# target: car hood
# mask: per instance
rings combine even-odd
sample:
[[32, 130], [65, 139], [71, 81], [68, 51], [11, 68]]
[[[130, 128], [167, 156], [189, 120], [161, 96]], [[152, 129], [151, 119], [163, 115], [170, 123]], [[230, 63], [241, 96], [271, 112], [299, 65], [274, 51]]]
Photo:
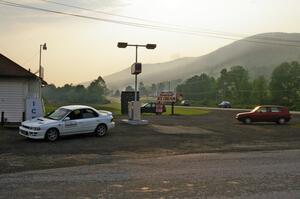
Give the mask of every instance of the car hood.
[[22, 122], [22, 125], [33, 127], [39, 127], [43, 125], [52, 124], [54, 124], [58, 122], [58, 121], [42, 117], [38, 117], [40, 118], [34, 118], [36, 119], [29, 120]]
[[245, 116], [253, 113], [251, 112], [244, 112], [243, 113], [239, 113], [237, 114], [238, 118], [240, 116]]
[[103, 110], [98, 110], [98, 113], [102, 116], [112, 116], [112, 112], [107, 111]]

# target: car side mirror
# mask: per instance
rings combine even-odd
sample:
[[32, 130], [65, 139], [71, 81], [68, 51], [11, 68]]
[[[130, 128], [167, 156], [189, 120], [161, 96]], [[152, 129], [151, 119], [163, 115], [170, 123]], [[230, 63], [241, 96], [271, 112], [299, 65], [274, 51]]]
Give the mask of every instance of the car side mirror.
[[70, 117], [66, 117], [66, 119], [65, 117], [63, 121], [69, 121], [70, 119]]

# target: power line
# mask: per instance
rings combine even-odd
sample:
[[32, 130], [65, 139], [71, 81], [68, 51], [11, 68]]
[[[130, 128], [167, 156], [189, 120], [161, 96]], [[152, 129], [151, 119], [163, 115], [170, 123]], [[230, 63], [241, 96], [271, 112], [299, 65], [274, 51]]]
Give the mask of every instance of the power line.
[[[219, 36], [214, 33], [206, 33], [202, 32], [192, 31], [183, 30], [175, 28], [148, 24], [144, 24], [132, 22], [116, 20], [102, 18], [77, 14], [64, 12], [55, 10], [46, 9], [38, 7], [30, 6], [22, 4], [15, 3], [3, 0], [0, 0], [0, 4], [2, 5], [21, 8], [39, 11], [43, 11], [44, 12], [57, 14], [87, 19], [105, 22], [118, 24], [123, 25], [136, 27], [149, 29], [158, 30], [162, 31], [169, 32], [181, 33], [190, 35], [203, 36], [216, 38], [230, 40], [236, 41], [240, 39], [233, 38], [232, 36], [221, 35]], [[300, 49], [300, 46], [292, 44], [281, 43], [277, 43], [273, 41], [261, 41], [254, 38], [247, 38], [240, 41], [246, 42], [264, 44], [271, 45], [286, 46], [295, 47], [299, 47]], [[284, 41], [280, 41], [278, 42], [282, 42]]]
[[64, 15], [81, 18], [89, 19], [94, 20], [107, 22], [120, 24], [125, 25], [138, 26], [136, 27], [142, 26], [142, 24], [130, 22], [122, 21], [107, 19], [96, 17], [89, 16], [76, 14], [70, 13], [54, 10], [47, 9], [31, 6], [26, 5], [17, 3], [10, 2], [8, 1], [0, 0], [0, 4], [8, 6], [23, 8], [28, 9], [40, 11], [57, 14]]
[[[176, 25], [174, 24], [164, 23], [157, 21], [140, 18], [122, 15], [110, 13], [108, 12], [81, 7], [63, 3], [59, 3], [54, 1], [48, 0], [38, 0], [44, 2], [53, 4], [60, 5], [71, 8], [75, 8], [78, 9], [107, 15], [112, 16], [130, 19], [146, 22], [151, 23], [162, 25], [165, 25], [173, 27], [182, 28], [185, 30], [192, 31], [198, 31], [189, 27]], [[245, 34], [241, 34], [225, 32], [208, 29], [203, 29], [202, 27], [202, 33], [208, 33], [212, 34], [229, 36], [236, 37], [241, 37], [241, 38], [249, 36], [250, 35]], [[288, 42], [295, 42], [300, 43], [300, 41], [298, 40], [290, 40], [278, 38], [261, 36], [259, 38], [255, 38], [260, 40], [261, 39], [273, 41]]]
[[[86, 8], [78, 6], [71, 5], [69, 4], [61, 3], [49, 0], [40, 0], [38, 1], [42, 1], [44, 2], [53, 4], [60, 5], [71, 8], [75, 8], [78, 9], [92, 12], [97, 13], [108, 15], [116, 17], [118, 17], [130, 19], [141, 21], [153, 23], [159, 23], [161, 22], [149, 20], [135, 17], [128, 16], [116, 14], [94, 9]], [[165, 23], [160, 23], [163, 24]]]
[[24, 61], [21, 65], [25, 65], [30, 62], [36, 57], [39, 55], [39, 51], [36, 52], [36, 53], [29, 58]]

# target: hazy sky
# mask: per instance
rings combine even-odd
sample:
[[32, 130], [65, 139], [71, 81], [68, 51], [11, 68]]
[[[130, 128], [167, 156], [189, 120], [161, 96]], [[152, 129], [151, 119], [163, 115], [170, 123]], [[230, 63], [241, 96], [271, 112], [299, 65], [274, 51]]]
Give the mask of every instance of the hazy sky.
[[[90, 80], [116, 72], [126, 68], [134, 62], [134, 48], [119, 49], [116, 45], [118, 41], [141, 44], [154, 43], [158, 44], [157, 49], [153, 50], [139, 49], [139, 60], [143, 63], [154, 63], [163, 62], [179, 58], [204, 55], [233, 41], [219, 37], [238, 35], [234, 39], [236, 39], [255, 34], [267, 32], [300, 32], [300, 0], [294, 0], [85, 0], [51, 0], [51, 1], [114, 14], [154, 21], [155, 28], [144, 28], [118, 24], [119, 22], [129, 22], [139, 26], [148, 26], [149, 22], [114, 16], [52, 4], [41, 0], [5, 0], [11, 2], [63, 12], [111, 20], [118, 23], [114, 23], [73, 17], [14, 7], [0, 5], [0, 52], [26, 68], [34, 71], [38, 70], [39, 45], [46, 42], [49, 50], [42, 52], [43, 65], [45, 69], [45, 80], [49, 83], [54, 83], [60, 86], [66, 83], [78, 83]], [[172, 31], [166, 31], [168, 24], [174, 24]], [[183, 28], [189, 33], [180, 33]]]

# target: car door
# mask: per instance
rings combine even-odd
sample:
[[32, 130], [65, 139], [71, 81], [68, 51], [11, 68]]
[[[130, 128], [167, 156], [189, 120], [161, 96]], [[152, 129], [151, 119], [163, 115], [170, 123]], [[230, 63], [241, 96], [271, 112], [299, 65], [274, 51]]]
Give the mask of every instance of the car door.
[[100, 122], [99, 114], [94, 111], [91, 109], [81, 109], [82, 119], [81, 123], [82, 127], [82, 132], [85, 133], [93, 132], [96, 128], [97, 126]]
[[276, 113], [272, 112], [272, 108], [270, 107], [266, 107], [267, 111], [266, 112], [265, 121], [268, 122], [273, 122], [274, 120], [274, 116], [276, 116]]
[[278, 107], [271, 107], [272, 117], [269, 119], [273, 122], [277, 122], [280, 117], [281, 117], [282, 113], [282, 109], [281, 109]]
[[71, 111], [71, 112], [67, 115], [65, 119], [67, 118], [70, 120], [64, 120], [63, 123], [63, 134], [65, 135], [76, 134], [81, 132], [83, 128], [81, 123], [82, 117], [81, 111], [79, 109]]
[[253, 121], [258, 122], [263, 122], [267, 121], [268, 115], [267, 111], [267, 107], [261, 107], [255, 112], [254, 116], [255, 115], [253, 119]]
[[156, 104], [155, 103], [151, 103], [151, 113], [156, 113]]

